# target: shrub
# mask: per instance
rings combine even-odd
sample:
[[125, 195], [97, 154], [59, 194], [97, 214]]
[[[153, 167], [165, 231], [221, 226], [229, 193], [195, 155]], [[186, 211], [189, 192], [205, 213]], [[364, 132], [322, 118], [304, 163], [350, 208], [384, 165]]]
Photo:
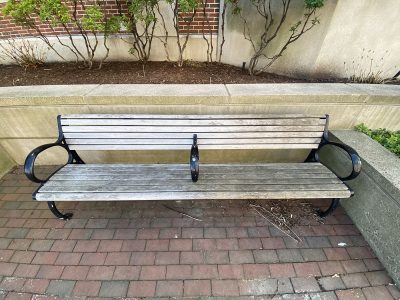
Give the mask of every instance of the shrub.
[[[119, 17], [109, 17], [105, 14], [103, 6], [98, 3], [89, 4], [81, 0], [8, 0], [3, 10], [4, 15], [10, 16], [15, 23], [29, 29], [35, 30], [39, 38], [49, 46], [60, 58], [64, 59], [63, 55], [54, 46], [50, 41], [47, 36], [38, 25], [37, 21], [47, 24], [60, 45], [69, 50], [76, 58], [76, 62], [81, 62], [89, 68], [92, 68], [95, 58], [95, 54], [100, 43], [99, 38], [101, 35], [103, 39], [103, 44], [106, 50], [105, 54], [100, 58], [99, 67], [101, 69], [102, 64], [109, 55], [109, 49], [107, 45], [107, 39], [110, 34], [119, 30], [120, 22]], [[76, 33], [82, 38], [84, 45], [83, 51], [77, 44]], [[59, 35], [60, 29], [65, 30], [61, 35], [68, 35], [68, 43], [64, 42]], [[78, 11], [83, 9], [83, 15]]]
[[184, 28], [188, 30], [191, 25], [198, 9], [201, 3], [197, 0], [166, 0], [170, 7], [173, 13], [173, 26], [175, 30], [177, 46], [178, 48], [178, 57], [177, 64], [179, 67], [183, 67], [184, 57], [184, 53], [186, 49], [190, 33], [189, 34], [189, 30], [184, 33], [182, 33], [180, 25], [184, 24]]
[[[249, 71], [250, 75], [256, 75], [267, 70], [276, 60], [282, 56], [289, 46], [313, 28], [320, 22], [316, 13], [324, 4], [324, 0], [304, 0], [304, 4], [306, 10], [302, 18], [295, 23], [290, 28], [290, 34], [276, 50], [271, 50], [269, 46], [278, 37], [282, 35], [282, 27], [287, 18], [288, 12], [291, 6], [291, 0], [282, 0], [278, 1], [272, 0], [227, 0], [232, 10], [233, 15], [239, 16], [243, 23], [243, 34], [245, 39], [250, 42], [254, 52], [249, 63]], [[253, 16], [244, 16], [242, 12], [242, 5], [243, 1], [249, 1], [255, 11], [263, 20], [262, 24], [259, 24], [259, 28], [262, 28], [260, 34], [256, 36], [251, 32], [249, 24], [253, 22]], [[279, 12], [275, 13], [271, 6], [280, 5]], [[259, 65], [260, 59], [264, 59], [266, 62], [260, 69]], [[224, 41], [224, 34], [221, 39]], [[224, 28], [224, 23], [221, 27]]]
[[362, 123], [356, 126], [355, 127], [356, 130], [365, 134], [369, 136], [381, 144], [389, 150], [399, 157], [400, 157], [400, 131], [391, 131], [384, 129], [378, 129], [374, 130], [370, 129]]
[[26, 39], [16, 39], [10, 36], [0, 37], [0, 59], [4, 60], [9, 59], [13, 61], [16, 64], [26, 69], [29, 68], [35, 68], [39, 66], [44, 64], [45, 58], [47, 53], [47, 49], [38, 45], [33, 43]]
[[127, 42], [131, 44], [132, 48], [128, 51], [144, 64], [147, 62], [150, 56], [155, 27], [158, 21], [156, 14], [159, 9], [159, 0], [128, 0], [127, 4], [128, 6], [127, 13], [123, 17], [123, 23], [127, 30], [132, 35], [132, 42], [125, 40]]
[[[123, 41], [133, 44], [129, 52], [132, 54], [145, 65], [149, 59], [151, 52], [153, 39], [157, 38], [162, 42], [168, 61], [170, 61], [168, 49], [168, 43], [169, 33], [167, 28], [168, 14], [160, 9], [160, 4], [161, 0], [128, 0], [127, 4], [128, 8], [127, 12], [123, 17], [123, 23], [129, 33], [129, 38], [132, 38], [132, 42], [126, 39]], [[201, 0], [165, 0], [172, 13], [172, 24], [175, 32], [177, 49], [178, 51], [177, 66], [182, 67], [184, 60], [184, 53], [186, 49], [190, 34], [188, 30], [182, 31], [182, 24], [185, 29], [190, 27], [197, 10], [200, 6]], [[213, 47], [203, 33], [203, 37], [206, 41], [208, 46], [207, 55], [208, 61], [212, 55]], [[159, 24], [164, 32], [164, 37], [154, 36], [155, 29]], [[123, 14], [122, 10], [120, 13]]]

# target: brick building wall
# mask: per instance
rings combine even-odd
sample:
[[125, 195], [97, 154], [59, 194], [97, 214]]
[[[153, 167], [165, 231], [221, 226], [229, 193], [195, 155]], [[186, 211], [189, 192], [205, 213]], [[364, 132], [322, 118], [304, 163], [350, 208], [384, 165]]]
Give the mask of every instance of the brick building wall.
[[[188, 24], [182, 20], [179, 23], [180, 28], [182, 33], [199, 34], [206, 33], [206, 34], [210, 32], [214, 34], [218, 33], [219, 19], [219, 0], [203, 0], [203, 5], [197, 9], [192, 22]], [[182, 18], [190, 17], [194, 14], [181, 14]]]
[[[193, 16], [193, 13], [180, 14], [179, 27], [181, 33], [198, 34], [206, 33], [207, 34], [211, 33], [214, 34], [218, 33], [219, 11], [219, 0], [202, 0], [203, 2], [195, 13], [192, 22], [188, 22], [183, 19]], [[10, 18], [5, 16], [1, 13], [1, 9], [5, 6], [4, 2], [0, 4], [0, 36], [11, 36], [15, 37], [28, 36], [36, 36], [37, 34], [36, 30], [29, 29], [15, 24]], [[51, 36], [56, 34], [61, 35], [67, 30], [73, 34], [78, 34], [79, 30], [71, 25], [67, 27], [67, 29], [61, 27], [53, 28], [53, 29], [45, 23], [40, 22], [36, 17], [35, 22], [37, 27], [43, 34]], [[117, 2], [112, 0], [106, 0], [101, 2], [104, 11], [108, 16], [115, 15], [119, 15], [119, 12], [126, 13], [127, 9], [127, 2], [120, 2], [120, 7], [118, 7]], [[76, 8], [78, 18], [83, 15], [83, 10], [81, 6]], [[85, 4], [90, 5], [90, 1], [85, 0]], [[70, 6], [71, 12], [75, 9], [71, 6]], [[166, 20], [166, 22], [171, 21], [173, 20]]]

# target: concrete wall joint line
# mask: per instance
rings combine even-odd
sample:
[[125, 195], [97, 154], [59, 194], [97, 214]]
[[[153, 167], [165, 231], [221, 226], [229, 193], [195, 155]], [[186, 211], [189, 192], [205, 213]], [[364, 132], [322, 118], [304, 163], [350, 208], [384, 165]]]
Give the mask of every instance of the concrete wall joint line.
[[83, 93], [82, 95], [82, 99], [85, 100], [85, 97], [99, 87], [103, 85], [102, 84], [98, 84], [94, 86], [93, 87], [93, 88], [89, 90], [88, 91]]
[[229, 100], [232, 96], [226, 84], [224, 84], [224, 87], [228, 95]]

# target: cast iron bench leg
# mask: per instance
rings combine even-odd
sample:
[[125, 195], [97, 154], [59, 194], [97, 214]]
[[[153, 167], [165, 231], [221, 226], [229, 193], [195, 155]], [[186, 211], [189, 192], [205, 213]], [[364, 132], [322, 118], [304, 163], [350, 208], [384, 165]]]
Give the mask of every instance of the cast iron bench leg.
[[336, 198], [334, 199], [332, 199], [332, 201], [328, 209], [324, 211], [319, 211], [319, 216], [322, 218], [324, 218], [331, 214], [338, 206], [340, 201], [340, 199]]
[[57, 218], [65, 220], [68, 220], [72, 218], [73, 214], [71, 213], [62, 214], [57, 208], [54, 201], [48, 201], [48, 206], [51, 211]]

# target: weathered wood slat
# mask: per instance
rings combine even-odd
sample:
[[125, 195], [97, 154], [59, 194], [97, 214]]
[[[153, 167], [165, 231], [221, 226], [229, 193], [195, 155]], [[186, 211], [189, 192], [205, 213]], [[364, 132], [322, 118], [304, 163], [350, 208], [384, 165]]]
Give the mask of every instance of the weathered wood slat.
[[[120, 133], [116, 132], [108, 133], [86, 132], [81, 133], [65, 132], [64, 134], [66, 138], [73, 139], [94, 139], [101, 138], [108, 139], [106, 138], [143, 139], [169, 139], [173, 138], [176, 139], [180, 138], [185, 139], [192, 139], [193, 134], [184, 132], [166, 133], [160, 133], [150, 132], [146, 133], [134, 132], [128, 132]], [[247, 138], [322, 138], [322, 131], [312, 132], [307, 131], [303, 132], [294, 131], [292, 132], [237, 132], [209, 133], [201, 135], [198, 135], [198, 139], [224, 139]]]
[[[226, 168], [227, 169], [201, 169], [203, 175], [220, 174], [234, 174], [238, 175], [243, 174], [247, 175], [249, 173], [260, 176], [273, 176], [297, 174], [331, 174], [331, 172], [327, 170], [321, 169], [310, 169], [306, 170], [296, 169], [277, 169], [275, 170], [271, 169], [267, 170], [252, 168], [241, 169], [235, 168], [230, 169]], [[98, 169], [98, 170], [77, 169], [69, 171], [61, 171], [57, 174], [72, 175], [124, 175], [142, 175], [149, 176], [158, 175], [160, 173], [179, 176], [181, 174], [186, 174], [189, 168], [179, 170], [169, 169], [136, 169], [114, 170], [114, 171]]]
[[[56, 174], [51, 177], [51, 180], [101, 180], [108, 181], [112, 180], [131, 181], [136, 180], [148, 175], [142, 174], [137, 174], [129, 175], [131, 174], [119, 175], [100, 175], [96, 174], [74, 175]], [[200, 173], [202, 180], [218, 180], [222, 178], [230, 178], [239, 180], [244, 179], [267, 179], [272, 178], [270, 174], [266, 175], [252, 174], [206, 174]], [[272, 176], [275, 178], [285, 178], [289, 179], [302, 178], [311, 178], [315, 179], [322, 178], [336, 178], [335, 174], [319, 173], [304, 173], [290, 174], [276, 174]], [[190, 178], [190, 173], [178, 175], [174, 174], [167, 174], [148, 176], [148, 178], [157, 179], [186, 179]]]
[[209, 181], [209, 185], [198, 185], [193, 183], [168, 185], [141, 185], [133, 186], [108, 184], [106, 185], [98, 185], [88, 184], [84, 186], [82, 185], [48, 186], [45, 184], [40, 191], [42, 193], [51, 192], [60, 192], [87, 193], [93, 192], [97, 193], [108, 192], [113, 192], [117, 193], [124, 192], [149, 192], [149, 191], [162, 193], [167, 192], [219, 192], [268, 191], [303, 191], [307, 190], [312, 191], [326, 191], [331, 190], [340, 191], [348, 189], [344, 184], [321, 184], [317, 185], [313, 184], [283, 185], [284, 184], [264, 185], [251, 185], [239, 184], [233, 185], [213, 184]]
[[281, 191], [273, 192], [269, 191], [270, 192], [187, 192], [177, 192], [161, 193], [157, 192], [139, 193], [38, 193], [36, 196], [36, 200], [41, 201], [121, 201], [144, 200], [186, 200], [235, 199], [304, 199], [327, 198], [346, 198], [350, 197], [350, 191]]
[[[190, 146], [184, 145], [77, 145], [71, 144], [67, 146], [72, 150], [133, 150], [139, 151], [146, 150], [190, 150]], [[203, 145], [200, 150], [212, 150], [235, 149], [314, 149], [318, 148], [318, 144], [230, 144], [232, 145], [226, 144], [222, 145]]]
[[[95, 173], [93, 174], [117, 174], [121, 173], [132, 174], [144, 174], [151, 173], [168, 172], [169, 174], [186, 172], [189, 168], [188, 166], [180, 167], [168, 167], [155, 165], [154, 167], [147, 166], [145, 167], [123, 167], [109, 166], [105, 165], [104, 168], [96, 167], [68, 168], [64, 168], [59, 171], [58, 174], [70, 174], [74, 175]], [[211, 174], [215, 173], [219, 174], [232, 173], [259, 173], [272, 175], [277, 172], [290, 174], [295, 173], [307, 172], [320, 173], [331, 173], [327, 168], [321, 167], [304, 167], [304, 168], [293, 166], [258, 167], [254, 166], [243, 167], [237, 166], [231, 168], [227, 166], [217, 167], [208, 167], [204, 165], [200, 167], [204, 174]]]
[[[98, 144], [102, 145], [106, 144], [107, 145], [125, 145], [123, 144], [130, 145], [186, 145], [190, 146], [194, 143], [192, 138], [182, 139], [154, 139], [150, 138], [144, 139], [76, 139], [66, 138], [67, 144], [80, 145], [94, 145]], [[229, 145], [234, 144], [316, 144], [320, 142], [320, 138], [259, 138], [245, 139], [241, 138], [233, 139], [206, 139], [198, 138], [198, 143], [199, 147], [203, 145], [223, 145], [225, 144]]]
[[224, 132], [272, 132], [297, 131], [302, 132], [307, 131], [316, 132], [321, 132], [324, 130], [324, 126], [316, 125], [301, 125], [295, 126], [291, 125], [285, 126], [281, 125], [273, 126], [164, 126], [159, 126], [63, 126], [63, 132], [135, 132], [153, 132], [157, 133], [170, 132], [183, 132], [197, 134], [203, 133]]
[[[210, 166], [206, 164], [202, 165], [201, 169], [204, 174], [238, 174], [242, 173], [246, 174], [250, 173], [259, 175], [263, 174], [267, 175], [282, 174], [293, 174], [305, 172], [318, 173], [326, 173], [331, 174], [331, 171], [327, 168], [321, 165], [310, 165], [309, 167], [307, 162], [302, 164], [289, 164], [277, 165], [271, 164], [271, 166], [267, 165], [258, 165], [241, 166], [240, 164], [232, 165]], [[87, 174], [150, 174], [157, 174], [165, 171], [168, 174], [180, 174], [188, 170], [189, 166], [180, 164], [162, 165], [133, 165], [130, 167], [118, 167], [118, 165], [105, 165], [102, 167], [92, 167], [89, 165], [76, 165], [73, 167], [65, 167], [59, 170], [57, 174], [68, 174], [72, 175]]]
[[261, 185], [257, 184], [243, 185], [234, 185], [236, 184], [226, 185], [222, 184], [217, 186], [207, 185], [196, 185], [187, 183], [186, 184], [166, 186], [138, 185], [128, 185], [124, 186], [118, 185], [90, 185], [86, 186], [80, 185], [72, 186], [68, 185], [60, 186], [54, 186], [50, 185], [42, 187], [39, 193], [139, 193], [156, 192], [160, 193], [175, 192], [226, 192], [256, 192], [279, 191], [341, 191], [348, 190], [344, 185], [339, 183], [335, 184], [303, 185], [302, 184], [296, 185], [292, 184], [282, 185]]
[[[327, 168], [321, 165], [308, 166], [307, 162], [302, 164], [292, 164], [270, 166], [266, 165], [256, 166], [247, 166], [235, 165], [229, 166], [225, 165], [219, 166], [211, 166], [205, 165], [200, 167], [201, 173], [208, 176], [213, 174], [220, 175], [240, 176], [242, 174], [249, 176], [253, 175], [258, 176], [269, 176], [271, 177], [283, 175], [297, 176], [314, 175], [333, 175], [333, 173]], [[72, 176], [87, 175], [117, 175], [138, 176], [145, 175], [150, 177], [162, 175], [178, 176], [187, 175], [186, 173], [189, 169], [189, 167], [184, 165], [154, 165], [154, 167], [149, 165], [141, 166], [132, 165], [132, 167], [119, 167], [115, 165], [105, 165], [102, 167], [92, 167], [84, 165], [68, 166], [61, 169], [54, 175], [68, 175]]]
[[[236, 168], [240, 169], [247, 168], [277, 169], [306, 169], [315, 168], [327, 170], [325, 166], [318, 162], [294, 162], [292, 163], [251, 163], [229, 164], [210, 164], [202, 164], [202, 168], [207, 169], [229, 169]], [[125, 168], [130, 169], [144, 168], [147, 169], [158, 169], [162, 168], [171, 169], [187, 169], [189, 165], [180, 163], [181, 164], [98, 164], [92, 163], [94, 164], [69, 164], [63, 167], [59, 172], [64, 170], [71, 169], [93, 169], [97, 168], [106, 169], [117, 169], [117, 170]]]
[[227, 115], [164, 115], [138, 114], [140, 115], [132, 114], [69, 114], [61, 116], [64, 119], [105, 119], [103, 118], [112, 119], [118, 119], [122, 118], [127, 119], [182, 119], [187, 120], [220, 119], [270, 119], [293, 118], [312, 118], [325, 119], [325, 116], [317, 115], [291, 114], [249, 114]]
[[[343, 184], [338, 178], [315, 178], [311, 179], [295, 178], [288, 178], [276, 179], [278, 178], [259, 180], [261, 179], [231, 179], [227, 178], [225, 179], [221, 179], [218, 183], [222, 185], [235, 185], [239, 184], [252, 185], [274, 185], [279, 184], [288, 185], [311, 184], [315, 185], [326, 184]], [[151, 186], [156, 186], [158, 185], [167, 186], [175, 184], [193, 184], [191, 178], [179, 179], [152, 179], [154, 180], [146, 179], [140, 179], [128, 181], [118, 180], [112, 180], [108, 181], [109, 185], [138, 186], [136, 185]], [[104, 185], [104, 181], [97, 180], [90, 180], [86, 181], [82, 180], [51, 180], [46, 183], [46, 187], [66, 186], [67, 185], [75, 186], [98, 185]], [[195, 183], [199, 186], [205, 185], [209, 185], [210, 181], [202, 180]]]
[[64, 126], [186, 126], [253, 126], [272, 126], [281, 125], [285, 126], [310, 125], [325, 125], [325, 120], [317, 118], [304, 118], [270, 119], [209, 119], [197, 120], [167, 119], [125, 119], [121, 118], [117, 119], [62, 119], [60, 123]]

